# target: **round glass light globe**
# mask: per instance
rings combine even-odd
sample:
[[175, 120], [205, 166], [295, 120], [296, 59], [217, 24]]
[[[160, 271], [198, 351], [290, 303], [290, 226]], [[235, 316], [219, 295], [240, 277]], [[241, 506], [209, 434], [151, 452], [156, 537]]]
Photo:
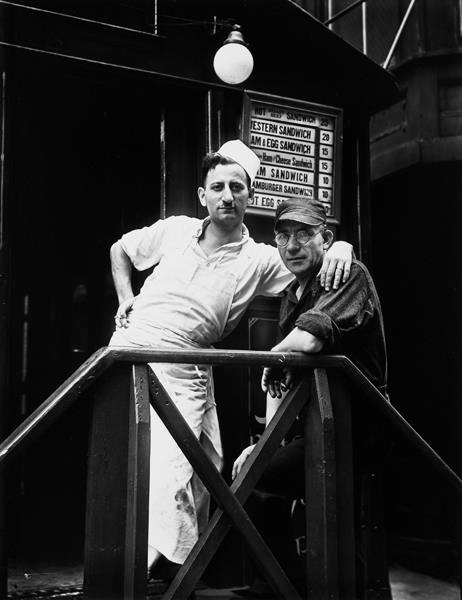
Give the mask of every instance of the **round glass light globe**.
[[219, 48], [215, 55], [213, 63], [214, 69], [218, 77], [226, 83], [235, 85], [243, 82], [249, 77], [253, 69], [254, 63], [253, 56], [246, 46], [236, 43], [228, 43]]

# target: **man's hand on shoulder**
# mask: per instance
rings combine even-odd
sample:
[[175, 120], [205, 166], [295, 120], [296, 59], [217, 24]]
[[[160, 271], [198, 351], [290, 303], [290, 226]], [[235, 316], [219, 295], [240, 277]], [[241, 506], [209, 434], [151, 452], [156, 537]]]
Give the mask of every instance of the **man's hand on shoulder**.
[[341, 282], [345, 283], [349, 278], [353, 256], [353, 246], [347, 242], [341, 241], [336, 241], [332, 246], [325, 254], [322, 267], [318, 275], [321, 286], [328, 290], [332, 287], [337, 290]]

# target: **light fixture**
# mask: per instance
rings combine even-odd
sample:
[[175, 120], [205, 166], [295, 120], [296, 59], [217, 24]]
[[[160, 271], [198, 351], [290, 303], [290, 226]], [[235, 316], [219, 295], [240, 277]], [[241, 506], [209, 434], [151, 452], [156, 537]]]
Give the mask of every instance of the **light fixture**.
[[252, 72], [254, 64], [253, 56], [247, 47], [247, 45], [243, 38], [239, 25], [233, 25], [231, 32], [216, 53], [213, 62], [215, 72], [220, 79], [226, 83], [233, 85], [241, 83], [247, 79]]

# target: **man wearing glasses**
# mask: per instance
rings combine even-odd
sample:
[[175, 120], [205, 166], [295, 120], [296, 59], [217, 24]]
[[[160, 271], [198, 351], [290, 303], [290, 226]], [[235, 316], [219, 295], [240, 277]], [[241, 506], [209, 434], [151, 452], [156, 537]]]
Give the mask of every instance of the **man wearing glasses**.
[[[312, 353], [344, 354], [349, 357], [386, 396], [387, 360], [381, 307], [373, 281], [366, 267], [353, 259], [349, 278], [340, 288], [327, 291], [320, 286], [317, 276], [325, 254], [332, 242], [333, 234], [326, 227], [326, 214], [323, 204], [316, 200], [287, 199], [278, 206], [275, 217], [275, 239], [282, 261], [296, 279], [286, 290], [281, 306], [279, 325], [282, 339], [272, 350], [280, 352], [297, 351]], [[304, 441], [302, 436], [296, 436], [293, 440], [277, 450], [258, 484], [258, 488], [251, 501], [250, 512], [255, 515], [257, 526], [287, 574], [303, 592], [304, 579], [300, 561], [291, 534], [290, 506], [292, 500], [304, 497]], [[292, 387], [297, 371], [272, 367], [264, 369], [261, 383], [263, 391], [267, 393], [266, 424], [268, 424], [280, 404], [283, 394]], [[257, 579], [251, 591], [252, 597], [274, 598], [267, 583]], [[234, 463], [233, 478], [238, 474], [254, 446], [248, 446]]]

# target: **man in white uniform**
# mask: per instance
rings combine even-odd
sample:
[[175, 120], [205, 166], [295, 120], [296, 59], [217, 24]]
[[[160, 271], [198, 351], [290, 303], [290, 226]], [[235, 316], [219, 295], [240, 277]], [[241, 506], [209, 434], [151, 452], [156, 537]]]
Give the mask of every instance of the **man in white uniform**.
[[[274, 296], [280, 294], [294, 277], [283, 265], [276, 247], [254, 242], [243, 222], [248, 201], [252, 194], [251, 184], [259, 168], [259, 158], [240, 140], [227, 141], [217, 152], [206, 155], [203, 165], [203, 187], [198, 188], [199, 199], [210, 215], [204, 220], [182, 216], [174, 216], [158, 221], [149, 227], [127, 233], [110, 248], [113, 278], [120, 305], [116, 315], [116, 330], [109, 343], [120, 346], [149, 346], [159, 348], [209, 348], [233, 330], [251, 300], [259, 295]], [[183, 564], [207, 521], [208, 493], [175, 442], [151, 407], [151, 465], [148, 546], [148, 569], [162, 556], [174, 563]], [[188, 365], [151, 363], [152, 368], [217, 467], [221, 469], [222, 457], [220, 435], [214, 398], [211, 367], [207, 365]], [[334, 287], [348, 277], [352, 246], [338, 241], [323, 267], [323, 275], [328, 281], [335, 276]], [[132, 265], [140, 271], [155, 266], [154, 271], [146, 280], [138, 296], [134, 297], [131, 282]]]

